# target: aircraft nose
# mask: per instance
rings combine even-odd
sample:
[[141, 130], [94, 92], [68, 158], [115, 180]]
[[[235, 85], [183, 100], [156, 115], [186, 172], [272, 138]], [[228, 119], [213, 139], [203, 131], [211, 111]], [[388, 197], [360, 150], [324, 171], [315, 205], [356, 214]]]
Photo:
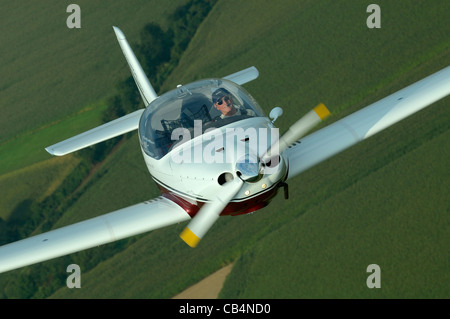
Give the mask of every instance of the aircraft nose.
[[249, 182], [253, 182], [257, 180], [260, 174], [260, 163], [257, 157], [253, 155], [249, 154], [247, 154], [238, 159], [239, 160], [236, 162], [236, 166], [237, 174], [242, 180]]

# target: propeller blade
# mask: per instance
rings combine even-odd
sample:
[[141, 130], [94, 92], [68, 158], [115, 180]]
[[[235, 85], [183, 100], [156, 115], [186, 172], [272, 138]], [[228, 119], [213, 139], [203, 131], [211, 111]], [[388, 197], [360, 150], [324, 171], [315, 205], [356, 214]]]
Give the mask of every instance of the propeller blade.
[[204, 204], [188, 225], [182, 232], [180, 236], [189, 246], [196, 247], [200, 240], [212, 226], [219, 217], [220, 214], [230, 201], [236, 195], [243, 185], [243, 181], [239, 178], [235, 178], [235, 179], [224, 184], [219, 194], [210, 202]]
[[331, 114], [324, 104], [321, 103], [315, 107], [291, 126], [287, 132], [276, 142], [270, 148], [263, 157], [264, 158], [275, 156], [280, 154], [292, 144], [298, 140], [306, 134], [310, 130]]

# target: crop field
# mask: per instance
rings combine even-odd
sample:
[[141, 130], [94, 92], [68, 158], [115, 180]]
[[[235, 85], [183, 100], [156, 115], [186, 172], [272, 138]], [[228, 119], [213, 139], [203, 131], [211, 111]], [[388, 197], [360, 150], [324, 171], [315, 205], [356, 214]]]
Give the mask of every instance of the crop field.
[[74, 168], [79, 160], [73, 156], [66, 156], [68, 157], [52, 158], [48, 159], [11, 172], [0, 176], [1, 206], [2, 207], [0, 217], [5, 220], [8, 219], [9, 215], [19, 203], [26, 199], [36, 199], [39, 201], [49, 195], [59, 184]]
[[163, 24], [167, 15], [185, 0], [155, 1], [136, 0], [132, 1], [94, 1], [82, 0], [77, 2], [81, 9], [81, 29], [70, 29], [65, 25], [69, 15], [66, 11], [67, 6], [74, 2], [51, 0], [36, 5], [31, 1], [1, 1], [0, 6], [1, 18], [0, 27], [3, 33], [0, 37], [2, 44], [1, 48], [2, 66], [1, 70], [2, 80], [0, 86], [1, 97], [0, 104], [2, 115], [0, 122], [0, 143], [26, 130], [37, 128], [46, 123], [50, 123], [111, 95], [117, 80], [129, 72], [112, 30], [112, 25], [119, 25], [130, 32], [138, 32], [145, 23], [149, 22], [149, 16], [154, 16], [153, 21]]
[[[0, 275], [0, 297], [22, 296], [24, 288], [16, 288], [34, 275], [39, 289], [28, 298], [170, 298], [224, 266], [234, 262], [219, 298], [449, 298], [450, 186], [449, 162], [450, 136], [449, 96], [383, 132], [290, 180], [288, 201], [280, 193], [269, 206], [251, 215], [220, 218], [196, 249], [189, 248], [178, 236], [185, 224], [176, 225], [107, 245]], [[219, 0], [199, 28], [177, 66], [162, 86], [162, 92], [203, 77], [221, 77], [253, 65], [260, 71], [259, 79], [244, 85], [267, 113], [275, 106], [283, 107], [284, 113], [275, 123], [282, 133], [296, 120], [320, 102], [324, 102], [333, 114], [321, 127], [376, 101], [450, 64], [450, 1], [400, 1], [381, 2], [381, 29], [369, 29], [366, 24], [368, 1], [311, 1], [287, 0], [282, 2], [254, 0]], [[47, 145], [97, 125], [101, 108], [119, 80], [130, 75], [110, 25], [120, 26], [132, 45], [139, 40], [139, 29], [151, 20], [164, 26], [165, 16], [185, 1], [136, 1], [109, 1], [106, 7], [95, 2], [81, 1], [83, 25], [81, 30], [68, 30], [65, 25], [67, 3], [56, 15], [54, 1], [38, 8], [7, 2], [0, 4], [0, 12], [8, 12], [8, 19], [1, 19], [0, 25], [10, 31], [4, 40], [15, 44], [8, 49], [1, 47], [6, 67], [1, 69], [0, 103], [3, 113], [0, 132], [0, 188], [2, 196], [0, 217], [5, 220], [24, 199], [41, 200], [58, 187], [78, 162], [76, 156], [46, 159], [39, 151]], [[158, 190], [148, 175], [135, 133], [113, 152], [74, 194], [73, 200], [53, 226], [57, 228], [158, 196]], [[51, 277], [67, 277], [66, 266], [78, 260], [82, 271], [82, 288], [53, 287]], [[369, 289], [366, 284], [369, 264], [378, 264], [381, 270], [381, 289]], [[82, 263], [100, 254], [104, 258], [93, 266]], [[19, 24], [33, 16], [37, 22], [22, 29]], [[18, 54], [34, 45], [37, 51], [32, 54]]]
[[82, 132], [99, 125], [102, 124], [101, 119], [102, 112], [105, 110], [106, 106], [103, 102], [83, 109], [59, 121], [45, 125], [35, 130], [22, 132], [17, 138], [13, 138], [0, 145], [0, 151], [3, 155], [0, 160], [0, 175], [9, 172], [17, 170], [48, 159], [49, 157], [44, 147], [56, 143], [73, 135], [71, 131]]

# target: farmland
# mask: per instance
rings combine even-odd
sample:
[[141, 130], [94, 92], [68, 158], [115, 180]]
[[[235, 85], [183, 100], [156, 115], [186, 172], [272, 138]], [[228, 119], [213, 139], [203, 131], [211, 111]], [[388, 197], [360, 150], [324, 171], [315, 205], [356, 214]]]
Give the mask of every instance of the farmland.
[[[220, 296], [224, 298], [449, 298], [449, 263], [449, 120], [448, 97], [416, 115], [300, 175], [290, 182], [290, 199], [285, 201], [280, 195], [266, 208], [252, 215], [220, 219], [197, 248], [191, 250], [177, 237], [185, 225], [176, 225], [117, 243], [75, 254], [69, 261], [86, 260], [85, 255], [105, 254], [114, 245], [125, 245], [126, 249], [116, 250], [94, 267], [82, 272], [83, 288], [71, 290], [62, 285], [50, 298], [170, 298], [225, 265], [235, 263]], [[326, 125], [448, 65], [450, 61], [450, 4], [441, 1], [381, 3], [382, 16], [381, 29], [367, 29], [367, 1], [291, 1], [280, 5], [273, 1], [219, 1], [201, 25], [175, 69], [162, 86], [163, 91], [199, 78], [224, 76], [252, 65], [259, 69], [261, 77], [245, 86], [268, 113], [273, 106], [282, 106], [285, 114], [275, 122], [282, 132], [294, 121], [319, 102], [324, 102], [333, 113]], [[82, 126], [61, 124], [94, 111], [78, 113], [100, 107], [119, 77], [129, 75], [110, 26], [119, 25], [133, 44], [141, 27], [150, 20], [164, 25], [164, 14], [171, 10], [157, 1], [144, 5], [156, 12], [150, 16], [128, 4], [125, 8], [113, 1], [106, 16], [102, 7], [80, 1], [84, 22], [81, 33], [64, 37], [55, 33], [69, 30], [46, 25], [53, 3], [36, 11], [38, 25], [54, 31], [28, 33], [17, 27], [11, 19], [1, 21], [11, 30], [9, 38], [21, 38], [14, 48], [24, 51], [26, 37], [47, 42], [32, 55], [7, 54], [5, 73], [14, 75], [1, 85], [3, 118], [1, 154], [8, 154], [10, 166], [0, 175], [0, 187], [14, 185], [0, 216], [6, 218], [20, 201], [27, 198], [38, 199], [55, 188], [42, 174], [53, 172], [54, 180], [62, 181], [70, 172], [57, 163], [35, 160], [14, 168], [14, 153], [22, 159], [23, 151], [12, 141], [49, 130], [50, 143], [59, 140], [64, 126], [75, 132], [63, 132], [69, 136], [83, 130]], [[147, 174], [135, 134], [123, 143], [118, 150], [108, 157], [53, 227], [59, 227], [157, 196], [158, 192]], [[45, 269], [37, 265], [0, 275], [6, 296], [14, 296], [14, 287]], [[367, 289], [366, 266], [379, 263], [382, 273], [382, 289]], [[66, 257], [42, 264], [60, 271], [42, 276], [39, 286], [51, 285], [49, 277], [65, 277]], [[1, 4], [10, 12], [20, 11], [24, 20], [34, 9]], [[26, 185], [23, 181], [25, 171], [33, 180]], [[34, 297], [48, 296], [43, 287]], [[88, 116], [91, 122], [82, 125], [94, 125], [96, 116]], [[24, 94], [19, 93], [23, 85], [31, 89]], [[52, 51], [51, 62], [46, 60], [47, 51]], [[74, 157], [67, 160], [74, 168], [76, 164]], [[66, 13], [62, 9], [60, 14], [65, 22]], [[172, 8], [183, 2], [173, 1]]]

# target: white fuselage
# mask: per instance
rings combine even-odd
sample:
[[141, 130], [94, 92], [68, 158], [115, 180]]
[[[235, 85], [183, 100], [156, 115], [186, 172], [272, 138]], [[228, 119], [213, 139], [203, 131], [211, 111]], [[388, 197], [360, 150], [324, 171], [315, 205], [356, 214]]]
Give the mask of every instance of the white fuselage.
[[[250, 154], [255, 158], [260, 158], [278, 137], [278, 131], [267, 117], [256, 117], [239, 121], [219, 128], [214, 131], [197, 136], [189, 140], [182, 140], [183, 144], [174, 148], [163, 157], [159, 159], [155, 159], [149, 156], [143, 151], [145, 161], [150, 173], [157, 184], [161, 187], [193, 203], [198, 202], [207, 202], [215, 195], [219, 194], [225, 178], [237, 178], [241, 174], [235, 165], [245, 154]], [[260, 174], [253, 182], [245, 182], [244, 186], [236, 195], [232, 201], [239, 202], [251, 199], [273, 189], [286, 175], [286, 163], [281, 159], [279, 165]], [[258, 163], [254, 165], [262, 166]]]

